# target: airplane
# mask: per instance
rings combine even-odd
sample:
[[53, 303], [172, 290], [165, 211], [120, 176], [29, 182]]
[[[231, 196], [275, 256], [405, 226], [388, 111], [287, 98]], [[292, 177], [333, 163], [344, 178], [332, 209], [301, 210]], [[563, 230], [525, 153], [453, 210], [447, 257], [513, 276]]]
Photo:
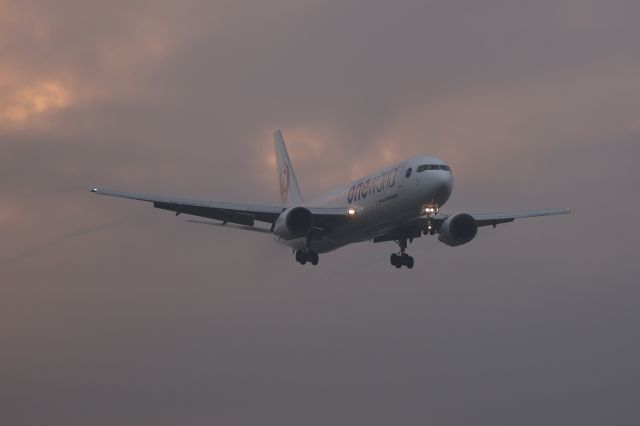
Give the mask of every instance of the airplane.
[[[422, 235], [438, 235], [438, 241], [453, 247], [469, 243], [476, 237], [479, 227], [490, 226], [511, 222], [517, 219], [570, 213], [570, 209], [555, 209], [500, 213], [442, 213], [441, 208], [450, 198], [453, 188], [453, 174], [450, 166], [439, 158], [432, 156], [417, 156], [398, 162], [333, 190], [313, 200], [304, 200], [280, 130], [273, 134], [276, 156], [276, 162], [281, 204], [262, 205], [216, 202], [122, 192], [94, 188], [90, 191], [97, 194], [151, 202], [155, 208], [171, 211], [176, 215], [185, 214], [215, 220], [219, 222], [192, 220], [188, 222], [228, 227], [273, 235], [276, 241], [291, 248], [298, 263], [318, 265], [320, 255], [351, 244], [368, 241], [376, 243], [394, 241], [400, 249], [390, 255], [390, 264], [397, 268], [414, 266], [414, 258], [406, 253], [407, 246]], [[268, 225], [256, 226], [257, 221]]]

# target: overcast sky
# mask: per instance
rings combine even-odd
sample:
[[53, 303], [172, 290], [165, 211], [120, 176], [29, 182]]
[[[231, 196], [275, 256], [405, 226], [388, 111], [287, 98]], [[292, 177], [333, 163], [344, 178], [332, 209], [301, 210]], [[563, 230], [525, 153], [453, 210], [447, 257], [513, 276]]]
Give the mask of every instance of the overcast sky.
[[[0, 0], [0, 424], [5, 425], [427, 425], [636, 425], [640, 423], [640, 308], [637, 213], [640, 209], [640, 3], [631, 0], [453, 1], [112, 1], [108, 2]], [[278, 198], [271, 133], [281, 127], [306, 197], [417, 153], [438, 155], [452, 166], [457, 184], [445, 211], [491, 211], [570, 207], [573, 215], [528, 220], [482, 230], [471, 244], [452, 249], [427, 236], [409, 246], [417, 267], [397, 270], [388, 264], [393, 243], [355, 245], [321, 256], [319, 267], [302, 266], [269, 236], [193, 224], [143, 203], [94, 196], [88, 190], [91, 186], [226, 201], [274, 203]]]

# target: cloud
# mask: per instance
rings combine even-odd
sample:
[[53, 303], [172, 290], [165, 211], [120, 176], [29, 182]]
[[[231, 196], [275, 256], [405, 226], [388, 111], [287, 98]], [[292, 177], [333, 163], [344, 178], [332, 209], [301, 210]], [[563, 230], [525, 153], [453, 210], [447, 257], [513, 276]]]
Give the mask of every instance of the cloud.
[[10, 123], [23, 123], [35, 115], [43, 113], [48, 110], [62, 108], [66, 106], [70, 101], [68, 91], [60, 84], [53, 82], [43, 82], [19, 89], [16, 93], [10, 94], [8, 99], [0, 102], [7, 105], [4, 112], [3, 118]]
[[134, 216], [127, 216], [129, 217], [122, 218], [104, 223], [87, 227], [77, 228], [70, 231], [62, 235], [41, 243], [36, 246], [9, 257], [0, 260], [0, 265], [8, 265], [43, 254], [70, 240], [87, 235], [105, 230], [129, 221]]
[[[53, 7], [36, 1], [17, 2], [7, 1], [2, 4], [3, 16], [0, 20], [4, 66], [0, 78], [0, 126], [24, 122], [50, 109], [72, 106], [86, 107], [92, 103], [115, 99], [128, 100], [144, 85], [145, 76], [151, 67], [160, 64], [202, 29], [203, 22], [178, 30], [174, 22], [186, 9], [178, 8], [170, 2], [144, 2], [128, 7], [126, 1], [108, 5], [82, 4], [72, 1], [61, 1]], [[196, 13], [201, 6], [194, 3], [187, 13]]]

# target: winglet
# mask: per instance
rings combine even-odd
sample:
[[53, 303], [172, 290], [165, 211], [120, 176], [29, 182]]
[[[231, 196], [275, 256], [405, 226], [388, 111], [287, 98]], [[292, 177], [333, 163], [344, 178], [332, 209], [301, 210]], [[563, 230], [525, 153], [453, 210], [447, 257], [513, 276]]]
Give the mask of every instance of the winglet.
[[298, 185], [297, 179], [292, 165], [283, 139], [281, 130], [277, 130], [273, 135], [277, 161], [276, 165], [281, 198], [282, 203], [289, 205], [299, 204], [303, 202], [302, 194]]

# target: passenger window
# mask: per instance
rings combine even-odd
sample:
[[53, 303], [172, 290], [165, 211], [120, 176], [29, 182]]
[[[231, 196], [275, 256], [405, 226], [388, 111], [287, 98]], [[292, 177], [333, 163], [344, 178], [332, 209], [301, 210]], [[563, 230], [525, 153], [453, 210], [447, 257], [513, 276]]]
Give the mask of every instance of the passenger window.
[[405, 175], [406, 175], [407, 178], [409, 178], [412, 172], [412, 168], [410, 166], [406, 171]]

